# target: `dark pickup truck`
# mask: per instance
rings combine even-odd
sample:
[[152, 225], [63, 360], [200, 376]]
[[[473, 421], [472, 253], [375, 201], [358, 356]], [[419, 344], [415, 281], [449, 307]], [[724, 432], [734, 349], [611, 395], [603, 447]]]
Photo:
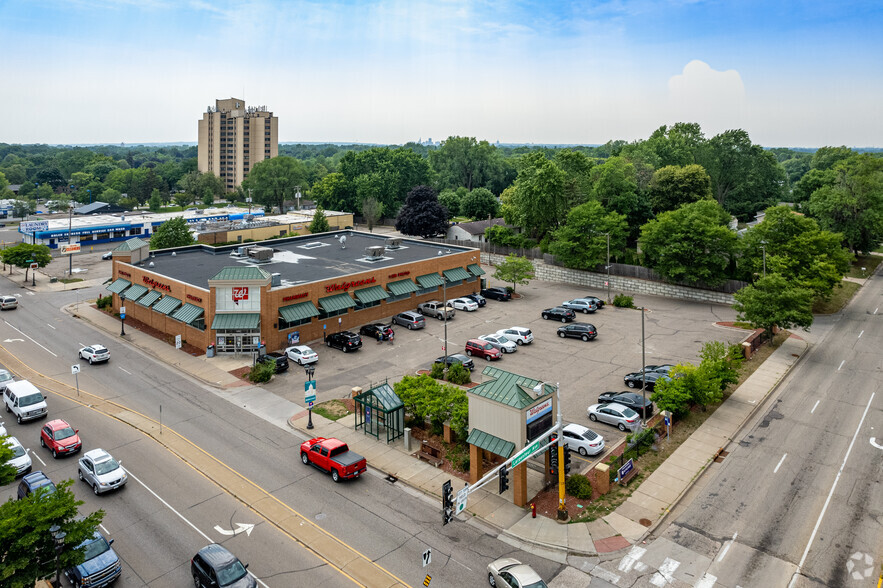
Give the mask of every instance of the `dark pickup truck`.
[[337, 439], [332, 438], [328, 439], [320, 437], [303, 442], [300, 449], [301, 459], [304, 465], [313, 465], [322, 470], [330, 472], [334, 482], [338, 482], [342, 479], [357, 478], [367, 470], [366, 460], [361, 455], [349, 450], [347, 444]]

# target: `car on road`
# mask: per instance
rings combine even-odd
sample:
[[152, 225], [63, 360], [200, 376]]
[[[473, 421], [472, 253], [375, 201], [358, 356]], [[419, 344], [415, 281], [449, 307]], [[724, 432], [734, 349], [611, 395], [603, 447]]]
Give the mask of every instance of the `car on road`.
[[637, 393], [631, 392], [618, 392], [608, 391], [599, 395], [598, 403], [609, 403], [614, 402], [630, 408], [639, 414], [642, 414], [642, 405], [645, 410], [644, 418], [649, 418], [653, 413], [653, 404], [651, 400]]
[[375, 324], [364, 325], [360, 327], [359, 334], [379, 341], [388, 340], [390, 336], [394, 336], [394, 331], [390, 325], [379, 323], [373, 323]]
[[666, 380], [671, 379], [667, 373], [654, 371], [652, 372], [646, 372], [643, 376], [641, 372], [630, 373], [624, 376], [624, 383], [630, 388], [637, 389], [641, 389], [644, 382], [646, 381], [646, 390], [653, 390], [657, 381], [661, 379]]
[[471, 339], [466, 342], [465, 349], [466, 356], [473, 356], [482, 357], [488, 361], [500, 359], [502, 356], [502, 352], [491, 343], [480, 339]]
[[541, 313], [541, 315], [544, 320], [559, 320], [562, 322], [569, 322], [575, 320], [575, 311], [562, 307], [553, 307], [545, 309]]
[[288, 356], [286, 354], [277, 352], [271, 352], [258, 357], [257, 359], [257, 363], [271, 363], [275, 366], [274, 369], [275, 373], [281, 373], [288, 370], [289, 366]]
[[480, 308], [486, 306], [487, 301], [483, 296], [479, 294], [474, 293], [472, 294], [468, 294], [463, 297], [473, 301], [477, 303]]
[[468, 298], [463, 297], [461, 298], [457, 298], [449, 301], [450, 305], [456, 310], [460, 310], [470, 312], [476, 311], [479, 307], [478, 303]]
[[0, 392], [5, 391], [8, 383], [14, 381], [14, 378], [10, 372], [4, 369], [0, 369]]
[[302, 443], [300, 449], [301, 462], [305, 465], [312, 465], [324, 471], [331, 473], [332, 480], [336, 483], [344, 479], [357, 478], [368, 470], [365, 458], [349, 449], [346, 443], [337, 439], [318, 437]]
[[436, 359], [434, 363], [444, 365], [446, 360], [449, 367], [455, 364], [460, 364], [471, 372], [475, 367], [472, 359], [462, 354], [452, 354], [447, 356], [442, 356]]
[[602, 436], [588, 428], [578, 424], [568, 424], [563, 429], [563, 440], [568, 446], [569, 450], [576, 451], [583, 456], [592, 456], [600, 454], [604, 449], [604, 440]]
[[513, 341], [518, 345], [525, 345], [533, 342], [533, 336], [531, 330], [523, 327], [517, 326], [499, 330], [494, 334], [504, 336], [511, 341]]
[[563, 302], [560, 306], [576, 311], [582, 312], [586, 314], [593, 313], [597, 310], [598, 306], [592, 301], [584, 299], [573, 299], [568, 301]]
[[32, 468], [32, 461], [26, 450], [16, 437], [9, 437], [5, 440], [7, 445], [12, 451], [12, 458], [6, 463], [16, 469], [16, 477], [22, 476], [30, 472]]
[[407, 311], [395, 315], [392, 320], [393, 323], [407, 328], [410, 330], [425, 328], [425, 318], [417, 312]]
[[304, 345], [300, 345], [296, 346], [292, 346], [285, 349], [285, 353], [290, 360], [302, 366], [307, 364], [316, 363], [318, 360], [318, 354], [309, 347]]
[[109, 361], [110, 355], [109, 350], [102, 345], [98, 344], [85, 346], [78, 351], [78, 357], [88, 361], [90, 365], [94, 363]]
[[61, 419], [56, 419], [46, 423], [41, 429], [40, 440], [40, 445], [50, 450], [55, 459], [60, 455], [69, 455], [77, 452], [82, 449], [82, 443], [77, 430], [72, 428], [67, 422]]
[[490, 343], [502, 352], [505, 353], [515, 353], [519, 346], [513, 341], [508, 339], [506, 336], [493, 334], [479, 336], [479, 339]]
[[455, 314], [454, 308], [449, 305], [445, 306], [443, 302], [434, 300], [418, 304], [417, 308], [417, 312], [423, 315], [437, 318], [439, 320], [443, 320], [447, 318], [449, 320], [454, 318]]
[[45, 397], [33, 384], [26, 380], [21, 380], [8, 383], [3, 395], [6, 412], [12, 412], [16, 417], [18, 423], [45, 417], [49, 413]]
[[607, 403], [603, 404], [596, 404], [588, 407], [587, 414], [590, 420], [594, 422], [599, 421], [616, 426], [622, 431], [633, 431], [640, 426], [640, 417], [636, 412], [629, 408], [620, 404], [614, 403]]
[[0, 310], [8, 310], [17, 308], [18, 304], [18, 300], [15, 296], [3, 295], [0, 298]]
[[530, 566], [523, 564], [518, 560], [511, 558], [501, 558], [489, 564], [487, 568], [489, 585], [493, 587], [506, 588], [548, 588], [546, 583], [542, 579]]
[[500, 301], [509, 301], [512, 297], [506, 288], [498, 287], [493, 287], [489, 288], [481, 289], [480, 293], [483, 297]]
[[562, 338], [579, 338], [585, 341], [594, 340], [597, 336], [597, 331], [594, 325], [587, 323], [572, 323], [558, 328], [557, 331], [558, 336]]
[[116, 460], [105, 450], [98, 448], [86, 452], [78, 461], [78, 478], [90, 485], [96, 495], [124, 487], [128, 478], [127, 473], [120, 462]]
[[65, 569], [65, 575], [73, 586], [80, 588], [96, 588], [111, 585], [123, 573], [120, 559], [111, 547], [114, 540], [107, 540], [100, 532], [95, 531], [92, 537], [82, 542], [76, 549], [84, 553], [84, 561], [79, 565]]
[[342, 332], [333, 333], [326, 336], [326, 346], [336, 348], [341, 350], [345, 353], [358, 350], [362, 345], [361, 337], [357, 334], [349, 331], [340, 331]]
[[112, 251], [105, 252], [107, 253], [102, 254], [101, 259], [104, 260], [108, 260], [112, 259]]
[[25, 499], [29, 495], [35, 493], [41, 488], [45, 488], [45, 494], [56, 492], [56, 487], [52, 481], [41, 471], [34, 471], [24, 476], [19, 484], [17, 491], [17, 500]]
[[200, 549], [191, 560], [191, 573], [195, 588], [256, 588], [257, 584], [256, 580], [247, 570], [248, 564], [244, 564], [226, 548], [218, 544], [210, 544]]

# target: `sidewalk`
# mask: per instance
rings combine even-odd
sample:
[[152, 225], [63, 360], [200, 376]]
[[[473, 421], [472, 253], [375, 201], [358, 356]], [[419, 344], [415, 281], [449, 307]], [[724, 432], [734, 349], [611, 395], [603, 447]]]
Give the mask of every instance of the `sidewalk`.
[[[562, 524], [545, 517], [532, 518], [529, 510], [512, 504], [512, 489], [499, 496], [494, 484], [470, 494], [466, 510], [473, 516], [499, 529], [501, 540], [555, 561], [566, 563], [568, 555], [595, 556], [626, 548], [646, 537], [678, 503], [720, 450], [728, 445], [759, 406], [803, 355], [809, 345], [803, 340], [792, 335], [704, 422], [702, 426], [635, 490], [631, 497], [613, 512], [595, 521], [583, 524]], [[280, 427], [291, 427], [308, 436], [335, 437], [345, 441], [356, 451], [366, 457], [371, 467], [437, 499], [440, 507], [442, 483], [453, 477], [443, 470], [415, 458], [405, 451], [403, 440], [388, 444], [354, 429], [354, 414], [334, 422], [315, 414], [312, 418], [314, 429], [307, 431], [307, 411], [302, 407], [237, 378], [228, 371], [251, 364], [251, 357], [194, 357], [135, 329], [130, 329], [123, 338], [129, 344], [215, 389], [218, 395]], [[113, 337], [119, 338], [119, 320], [84, 303], [79, 305], [78, 313], [71, 304], [65, 310]], [[534, 496], [542, 487], [542, 474], [528, 468], [528, 496]], [[454, 482], [457, 491], [460, 480]]]

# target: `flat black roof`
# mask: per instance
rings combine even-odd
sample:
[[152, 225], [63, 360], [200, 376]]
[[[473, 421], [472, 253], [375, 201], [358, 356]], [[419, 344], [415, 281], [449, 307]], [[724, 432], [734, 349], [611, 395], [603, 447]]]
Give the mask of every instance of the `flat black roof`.
[[[399, 249], [385, 248], [379, 258], [369, 258], [365, 248], [376, 246], [385, 246], [391, 237], [349, 230], [343, 230], [313, 235], [220, 247], [197, 245], [171, 250], [160, 250], [150, 253], [154, 256], [143, 263], [143, 269], [189, 284], [207, 289], [209, 280], [226, 267], [258, 267], [270, 274], [280, 273], [282, 287], [337, 278], [381, 268], [387, 268], [467, 251], [476, 251], [472, 248], [402, 238]], [[230, 253], [250, 244], [274, 249], [272, 260], [258, 263], [255, 259], [232, 257]], [[339, 240], [345, 236], [344, 248]]]

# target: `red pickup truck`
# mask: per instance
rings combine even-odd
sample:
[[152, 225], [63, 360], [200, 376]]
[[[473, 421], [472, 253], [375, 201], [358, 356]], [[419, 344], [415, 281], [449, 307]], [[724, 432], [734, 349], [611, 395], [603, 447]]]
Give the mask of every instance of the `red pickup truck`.
[[347, 444], [335, 438], [328, 439], [320, 437], [303, 442], [300, 449], [302, 464], [307, 465], [311, 464], [322, 470], [330, 472], [334, 482], [338, 482], [342, 479], [357, 478], [367, 470], [366, 459], [354, 452], [349, 450]]

